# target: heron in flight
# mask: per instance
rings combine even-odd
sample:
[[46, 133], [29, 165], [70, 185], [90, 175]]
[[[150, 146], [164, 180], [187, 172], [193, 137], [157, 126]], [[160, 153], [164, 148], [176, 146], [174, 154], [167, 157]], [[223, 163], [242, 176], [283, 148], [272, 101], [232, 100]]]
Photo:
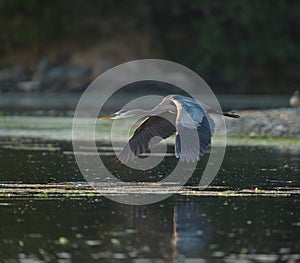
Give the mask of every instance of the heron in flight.
[[214, 125], [213, 121], [208, 115], [208, 113], [218, 114], [233, 118], [239, 118], [239, 116], [233, 112], [221, 112], [202, 103], [192, 98], [179, 95], [168, 95], [155, 107], [150, 110], [139, 109], [127, 110], [121, 110], [107, 117], [98, 118], [99, 120], [116, 119], [120, 119], [135, 116], [147, 116], [136, 129], [129, 141], [118, 155], [118, 159], [123, 163], [127, 163], [150, 149], [154, 145], [176, 133], [175, 142], [175, 156], [183, 161], [192, 162], [199, 161], [206, 152], [211, 142], [211, 138], [214, 130]]

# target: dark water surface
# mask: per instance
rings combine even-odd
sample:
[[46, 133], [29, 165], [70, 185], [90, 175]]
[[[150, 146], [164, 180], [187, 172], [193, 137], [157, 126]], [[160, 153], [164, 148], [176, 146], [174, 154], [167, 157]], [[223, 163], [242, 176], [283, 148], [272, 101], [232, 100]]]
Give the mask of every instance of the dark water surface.
[[[137, 263], [162, 262], [300, 262], [300, 214], [299, 210], [300, 170], [300, 153], [286, 149], [263, 147], [228, 147], [220, 172], [203, 196], [196, 186], [206, 161], [207, 157], [200, 162], [192, 178], [182, 191], [161, 202], [145, 206], [132, 206], [116, 203], [100, 195], [92, 194], [85, 187], [84, 180], [77, 167], [70, 143], [38, 140], [2, 138], [0, 142], [0, 178], [1, 182], [0, 205], [0, 262], [133, 262]], [[150, 182], [159, 181], [176, 160], [172, 155], [166, 157], [160, 173], [155, 170], [151, 173], [139, 175], [133, 171], [120, 170], [112, 160], [111, 149], [99, 144], [99, 152], [108, 168], [119, 174], [120, 178]], [[47, 188], [39, 187], [42, 183], [59, 190], [57, 195], [47, 194]], [[67, 190], [70, 185], [74, 186], [83, 185], [80, 192], [70, 194]], [[252, 194], [244, 194], [246, 190]]]

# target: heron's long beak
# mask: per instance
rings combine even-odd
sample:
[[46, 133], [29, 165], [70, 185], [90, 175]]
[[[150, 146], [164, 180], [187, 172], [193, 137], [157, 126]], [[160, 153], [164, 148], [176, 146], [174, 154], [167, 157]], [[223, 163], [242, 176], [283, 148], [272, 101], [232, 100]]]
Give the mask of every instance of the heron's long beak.
[[114, 119], [116, 116], [116, 114], [115, 114], [105, 117], [98, 118], [98, 120], [103, 120]]

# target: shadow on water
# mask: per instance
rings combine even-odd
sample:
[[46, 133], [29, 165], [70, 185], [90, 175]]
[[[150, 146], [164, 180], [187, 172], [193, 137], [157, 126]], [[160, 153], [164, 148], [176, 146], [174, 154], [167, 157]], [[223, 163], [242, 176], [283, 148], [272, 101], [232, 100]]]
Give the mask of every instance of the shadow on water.
[[[22, 140], [2, 139], [0, 147], [0, 174], [2, 194], [0, 200], [0, 262], [132, 262], [136, 263], [153, 262], [287, 262], [300, 262], [300, 248], [299, 195], [264, 196], [259, 194], [252, 196], [240, 196], [212, 195], [222, 189], [237, 191], [244, 189], [276, 190], [281, 189], [299, 191], [300, 184], [299, 171], [300, 155], [262, 147], [228, 147], [222, 167], [206, 196], [196, 196], [192, 194], [176, 194], [161, 202], [146, 206], [132, 206], [116, 203], [99, 195], [87, 195], [77, 198], [62, 195], [52, 198], [47, 195], [31, 197], [24, 192], [17, 197], [13, 196], [13, 190], [9, 188], [10, 194], [3, 194], [4, 185], [29, 184], [34, 188], [34, 184], [60, 184], [64, 186], [71, 182], [75, 185], [83, 183], [83, 178], [77, 167], [70, 143], [36, 140]], [[107, 146], [99, 145], [99, 153], [109, 169], [116, 170], [116, 166], [112, 161], [112, 151]], [[199, 163], [195, 173], [184, 190], [195, 189], [206, 160]], [[144, 181], [159, 181], [157, 171], [143, 175], [131, 172], [130, 179], [138, 179], [140, 175]], [[161, 175], [176, 163], [174, 156], [167, 156], [161, 169]], [[119, 178], [129, 179], [126, 171]]]

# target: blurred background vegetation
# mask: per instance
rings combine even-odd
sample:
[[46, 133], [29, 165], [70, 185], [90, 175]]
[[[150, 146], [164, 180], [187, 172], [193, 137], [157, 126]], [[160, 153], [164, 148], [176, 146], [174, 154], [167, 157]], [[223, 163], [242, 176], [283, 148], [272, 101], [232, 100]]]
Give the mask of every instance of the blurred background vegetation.
[[0, 69], [23, 64], [32, 72], [42, 57], [46, 57], [58, 63], [76, 63], [87, 67], [90, 63], [95, 63], [94, 58], [108, 62], [107, 68], [129, 60], [145, 58], [157, 58], [166, 59], [180, 63], [194, 70], [219, 92], [226, 93], [264, 93], [289, 94], [299, 87], [300, 73], [300, 2], [296, 0], [250, 1], [230, 0], [226, 1], [192, 0], [188, 1], [180, 0], [166, 1], [150, 0], [99, 0], [85, 1], [81, 0], [65, 1], [53, 0], [49, 1], [27, 0], [0, 0]]

